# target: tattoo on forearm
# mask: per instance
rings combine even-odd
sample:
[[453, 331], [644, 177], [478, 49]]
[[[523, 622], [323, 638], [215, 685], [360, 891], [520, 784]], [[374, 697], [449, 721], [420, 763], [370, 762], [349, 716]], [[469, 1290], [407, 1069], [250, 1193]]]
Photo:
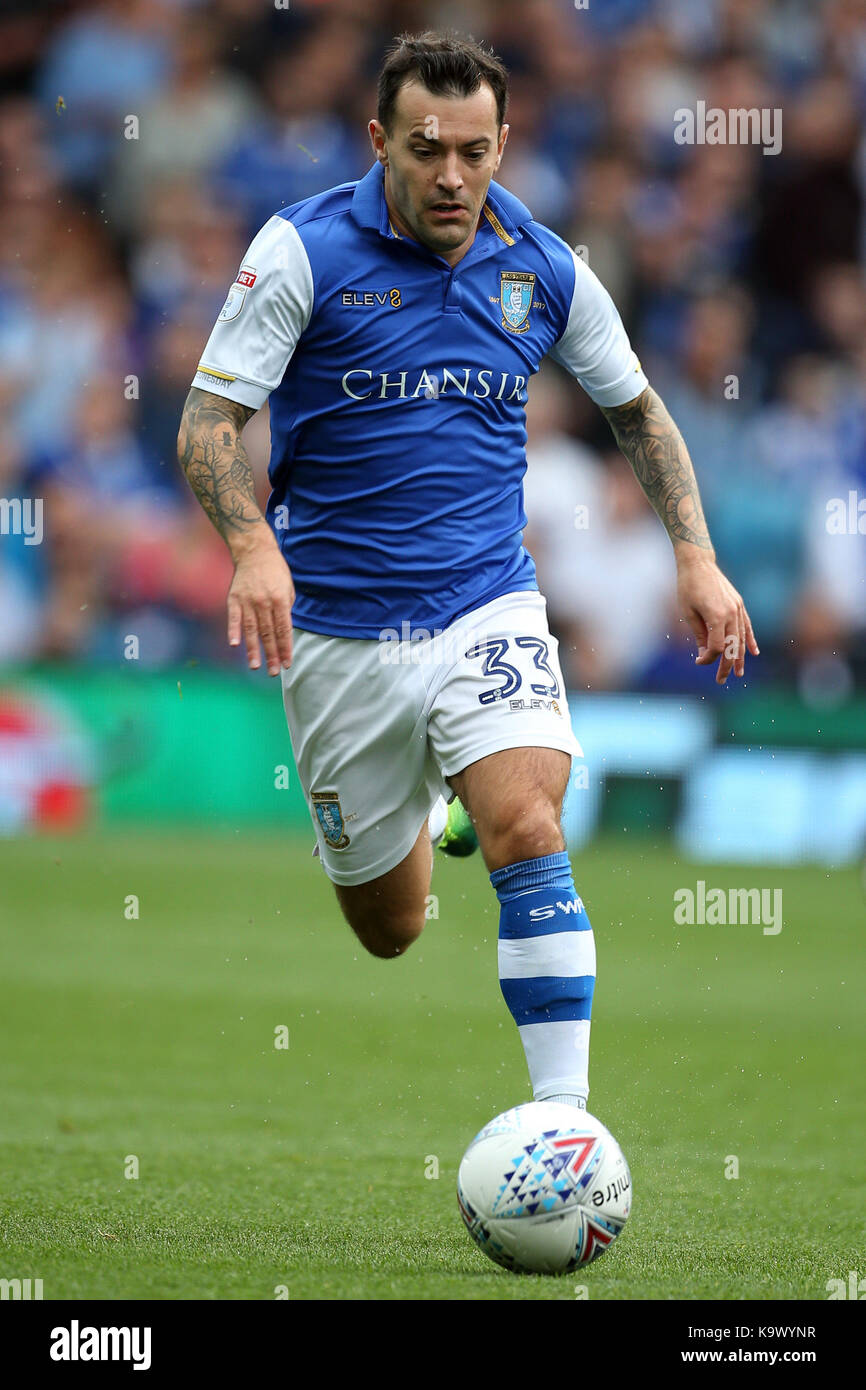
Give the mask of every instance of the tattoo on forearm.
[[692, 464], [683, 438], [660, 398], [650, 386], [637, 399], [625, 406], [602, 408], [610, 424], [618, 446], [630, 464], [647, 497], [663, 522], [672, 540], [681, 539], [705, 549], [712, 549]]
[[262, 521], [262, 513], [256, 501], [253, 474], [240, 433], [255, 410], [225, 398], [193, 387], [184, 406], [178, 440], [178, 459], [193, 491], [213, 523], [224, 539]]

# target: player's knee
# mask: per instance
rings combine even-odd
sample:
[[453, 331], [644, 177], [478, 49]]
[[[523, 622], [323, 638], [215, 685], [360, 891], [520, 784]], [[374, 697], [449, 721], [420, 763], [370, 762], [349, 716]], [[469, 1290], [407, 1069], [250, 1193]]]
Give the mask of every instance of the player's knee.
[[355, 932], [362, 944], [369, 953], [380, 959], [393, 959], [404, 954], [421, 933], [424, 923], [423, 913], [419, 919], [412, 915], [396, 917], [382, 917], [360, 923], [352, 923]]
[[412, 902], [388, 907], [377, 898], [358, 900], [344, 891], [338, 894], [345, 917], [360, 942], [369, 953], [380, 959], [393, 959], [403, 954], [419, 936], [424, 926], [424, 908], [423, 904], [416, 909]]
[[532, 802], [521, 805], [504, 805], [488, 829], [487, 842], [487, 857], [496, 861], [498, 866], [516, 863], [561, 851], [564, 847], [559, 810], [546, 798], [539, 798]]
[[[363, 884], [351, 886], [335, 885], [338, 900], [344, 916], [360, 942], [369, 953], [380, 959], [392, 959], [404, 954], [421, 933], [425, 920], [430, 868], [429, 861], [431, 852], [428, 838], [426, 845], [422, 843], [421, 863], [416, 856], [411, 856], [389, 874]], [[421, 834], [426, 837], [426, 825]]]

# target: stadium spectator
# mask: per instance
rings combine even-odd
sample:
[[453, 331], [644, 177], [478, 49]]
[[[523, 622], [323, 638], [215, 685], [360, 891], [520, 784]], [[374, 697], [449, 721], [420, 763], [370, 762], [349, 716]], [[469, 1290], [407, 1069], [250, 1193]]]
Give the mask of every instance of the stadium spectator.
[[220, 66], [220, 30], [211, 18], [206, 25], [194, 11], [180, 27], [173, 52], [174, 68], [166, 87], [141, 109], [137, 139], [118, 143], [108, 209], [118, 225], [134, 229], [160, 184], [182, 185], [186, 180], [199, 187], [256, 118], [258, 104], [254, 90], [243, 77]]
[[139, 114], [144, 106], [166, 82], [171, 68], [176, 14], [175, 8], [158, 0], [101, 0], [85, 7], [60, 26], [50, 44], [36, 82], [41, 108], [57, 113], [52, 139], [64, 180], [74, 189], [98, 195], [102, 178], [123, 135], [124, 116]]
[[255, 232], [279, 208], [365, 172], [370, 162], [364, 130], [350, 128], [340, 113], [332, 108], [333, 94], [340, 91], [340, 67], [348, 81], [345, 39], [334, 50], [321, 33], [312, 35], [299, 49], [283, 51], [272, 58], [261, 76], [265, 110], [262, 118], [249, 126], [234, 148], [228, 153], [218, 173], [219, 196], [244, 214], [249, 232]]

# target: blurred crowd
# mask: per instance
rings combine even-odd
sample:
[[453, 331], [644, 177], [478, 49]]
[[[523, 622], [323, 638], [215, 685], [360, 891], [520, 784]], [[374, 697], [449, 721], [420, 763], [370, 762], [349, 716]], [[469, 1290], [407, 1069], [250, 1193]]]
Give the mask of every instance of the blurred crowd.
[[[278, 207], [365, 173], [372, 161], [365, 124], [375, 112], [375, 77], [386, 43], [403, 30], [451, 25], [490, 42], [511, 70], [510, 138], [498, 179], [587, 258], [614, 297], [647, 373], [683, 431], [694, 461], [720, 563], [746, 598], [763, 654], [755, 678], [790, 682], [815, 699], [843, 697], [866, 670], [866, 122], [866, 0], [588, 0], [474, 0], [389, 3], [385, 0], [57, 0], [52, 5], [10, 0], [0, 18], [0, 385], [0, 497], [44, 499], [45, 541], [0, 535], [0, 663], [39, 658], [117, 661], [126, 633], [138, 635], [142, 662], [228, 661], [223, 616], [231, 563], [175, 464], [177, 423], [198, 357], [249, 239]], [[528, 416], [527, 533], [573, 688], [708, 689], [677, 616], [672, 551], [593, 404], [551, 363], [531, 383]], [[706, 107], [782, 109], [782, 152], [766, 156], [759, 145], [676, 143], [675, 110]], [[244, 434], [266, 499], [267, 410]]]

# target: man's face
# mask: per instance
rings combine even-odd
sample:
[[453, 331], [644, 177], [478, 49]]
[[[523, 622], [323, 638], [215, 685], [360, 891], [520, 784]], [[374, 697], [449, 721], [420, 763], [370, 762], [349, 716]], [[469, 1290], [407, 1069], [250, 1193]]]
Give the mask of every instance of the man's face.
[[498, 127], [495, 94], [485, 82], [472, 96], [435, 96], [414, 80], [403, 85], [397, 96], [391, 130], [387, 134], [377, 120], [371, 121], [369, 129], [376, 157], [385, 165], [385, 192], [397, 230], [408, 234], [454, 265], [471, 243], [491, 179], [499, 166], [509, 127]]

